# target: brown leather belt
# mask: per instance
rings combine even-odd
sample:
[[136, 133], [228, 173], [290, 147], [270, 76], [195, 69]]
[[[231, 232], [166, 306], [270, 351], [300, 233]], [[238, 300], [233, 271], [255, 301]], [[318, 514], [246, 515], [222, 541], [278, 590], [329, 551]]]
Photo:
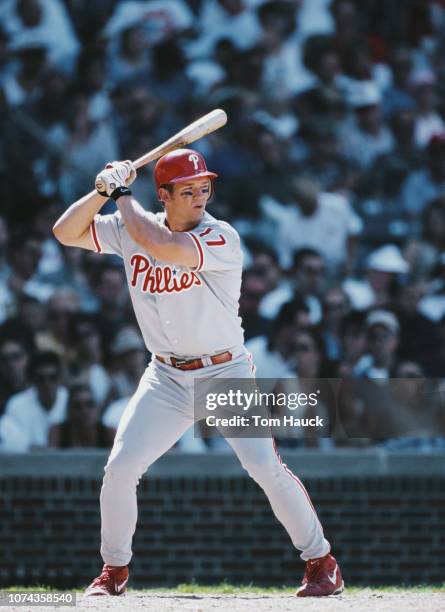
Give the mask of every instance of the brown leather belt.
[[[202, 358], [198, 358], [190, 360], [184, 360], [173, 358], [175, 357], [170, 358], [171, 363], [169, 363], [162, 357], [156, 354], [156, 359], [163, 363], [182, 370], [193, 370], [202, 368], [206, 366]], [[215, 355], [209, 357], [212, 365], [216, 365], [224, 363], [232, 360], [232, 353], [226, 350], [225, 352]]]

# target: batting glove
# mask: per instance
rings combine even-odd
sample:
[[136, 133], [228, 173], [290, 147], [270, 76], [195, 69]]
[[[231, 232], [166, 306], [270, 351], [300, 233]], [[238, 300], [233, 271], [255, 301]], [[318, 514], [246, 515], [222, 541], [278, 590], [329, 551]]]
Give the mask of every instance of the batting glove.
[[96, 176], [95, 187], [98, 193], [104, 197], [108, 196], [115, 200], [122, 195], [131, 195], [132, 192], [127, 187], [132, 183], [136, 177], [136, 171], [131, 162], [114, 162], [110, 164]]
[[122, 172], [123, 176], [126, 176], [125, 183], [127, 187], [133, 183], [136, 178], [137, 174], [136, 168], [130, 160], [124, 161], [114, 161], [106, 165], [106, 168], [113, 168], [117, 169]]

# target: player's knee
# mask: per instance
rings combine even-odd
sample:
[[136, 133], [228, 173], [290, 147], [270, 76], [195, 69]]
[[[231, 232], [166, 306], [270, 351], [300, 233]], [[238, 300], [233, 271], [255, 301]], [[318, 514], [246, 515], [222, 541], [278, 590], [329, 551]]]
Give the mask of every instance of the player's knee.
[[240, 459], [243, 467], [256, 482], [260, 483], [265, 480], [278, 475], [281, 470], [281, 465], [275, 454], [257, 454], [253, 453], [243, 457]]
[[136, 457], [128, 453], [120, 453], [109, 459], [104, 469], [105, 475], [103, 480], [110, 479], [125, 482], [133, 483], [138, 481], [142, 474], [143, 469], [140, 460]]

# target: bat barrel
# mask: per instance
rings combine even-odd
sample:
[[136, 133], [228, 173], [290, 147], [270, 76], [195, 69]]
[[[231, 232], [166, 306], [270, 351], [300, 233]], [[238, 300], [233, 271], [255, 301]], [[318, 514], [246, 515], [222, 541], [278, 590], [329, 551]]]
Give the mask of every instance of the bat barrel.
[[201, 117], [195, 121], [154, 149], [134, 161], [134, 165], [137, 169], [161, 157], [172, 150], [183, 147], [224, 126], [227, 122], [227, 116], [224, 110], [220, 109], [216, 109]]

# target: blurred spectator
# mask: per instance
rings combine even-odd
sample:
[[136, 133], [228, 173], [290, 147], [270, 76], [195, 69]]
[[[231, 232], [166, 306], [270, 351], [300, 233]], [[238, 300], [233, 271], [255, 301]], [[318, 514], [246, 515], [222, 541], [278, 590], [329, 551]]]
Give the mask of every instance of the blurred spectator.
[[[177, 40], [171, 39], [158, 43], [152, 50], [152, 54], [151, 93], [158, 99], [162, 100], [164, 109], [167, 104], [170, 107], [169, 112], [174, 116], [175, 110], [178, 106], [182, 107], [183, 111], [187, 111], [192, 86], [192, 82], [185, 72], [186, 60], [184, 54]], [[179, 130], [182, 126], [179, 119], [177, 127]]]
[[109, 258], [102, 262], [97, 271], [97, 275], [95, 288], [95, 294], [98, 300], [98, 306], [100, 313], [98, 320], [99, 329], [107, 344], [107, 349], [116, 336], [117, 332], [121, 326], [133, 321], [134, 317], [130, 317], [128, 309], [129, 301], [124, 272], [122, 265], [118, 262], [113, 261]]
[[3, 90], [7, 104], [11, 108], [37, 101], [41, 90], [43, 73], [46, 67], [46, 50], [43, 44], [32, 44], [25, 41], [20, 47], [16, 47], [15, 52], [17, 59], [17, 67], [15, 71], [7, 74], [3, 82]]
[[51, 60], [60, 64], [65, 68], [69, 68], [78, 50], [78, 43], [63, 2], [56, 0], [4, 0], [2, 12], [2, 21], [11, 37], [12, 44], [16, 46], [24, 42], [30, 42], [43, 45], [48, 50]]
[[86, 251], [80, 248], [70, 247], [63, 247], [60, 249], [61, 261], [61, 266], [58, 265], [56, 270], [46, 273], [39, 274], [39, 278], [45, 285], [49, 285], [53, 287], [55, 291], [59, 289], [68, 287], [75, 291], [78, 296], [80, 304], [80, 309], [87, 312], [98, 311], [98, 299], [94, 294], [92, 288], [95, 278], [96, 268], [104, 262], [101, 256], [91, 251]]
[[[70, 98], [69, 105], [64, 123], [58, 125], [51, 135], [51, 142], [64, 150], [64, 154], [61, 161], [61, 170], [59, 187], [62, 197], [67, 205], [84, 195], [85, 185], [92, 182], [96, 173], [109, 161], [118, 158], [118, 145], [112, 124], [94, 119], [92, 115], [96, 111], [99, 116], [107, 110], [100, 107], [94, 112], [90, 105], [91, 101], [85, 93], [76, 91]], [[98, 107], [102, 105], [102, 101], [98, 99]], [[101, 70], [98, 66], [95, 70]]]
[[254, 337], [246, 342], [246, 348], [251, 352], [253, 361], [256, 368], [256, 376], [260, 379], [267, 378], [272, 379], [293, 377], [294, 374], [288, 362], [293, 353], [295, 331], [310, 326], [309, 309], [302, 301], [295, 300], [283, 304], [269, 329], [268, 333]]
[[106, 405], [117, 399], [126, 398], [133, 395], [139, 383], [141, 377], [147, 366], [147, 353], [145, 345], [139, 331], [135, 327], [127, 326], [120, 329], [112, 345], [113, 364], [112, 369], [111, 387], [106, 401]]
[[73, 448], [109, 448], [112, 444], [114, 437], [114, 432], [103, 425], [100, 420], [100, 410], [89, 385], [77, 382], [71, 385], [68, 389], [67, 412], [65, 420], [52, 425], [48, 433], [49, 446], [62, 449]]
[[[269, 196], [281, 202], [288, 202], [292, 197], [292, 188], [291, 181], [294, 164], [288, 160], [288, 141], [279, 138], [277, 134], [270, 130], [257, 124], [252, 124], [251, 129], [255, 129], [254, 133], [249, 134], [248, 148], [258, 155], [261, 161], [253, 168], [249, 168], [247, 173], [251, 175], [251, 180], [247, 181], [243, 176], [235, 182], [233, 192], [228, 196], [236, 201], [236, 212], [237, 216], [245, 215], [249, 217], [248, 226], [252, 236], [258, 239], [258, 223], [252, 228], [251, 218], [257, 219], [261, 213], [261, 209], [268, 206]], [[258, 114], [255, 121], [259, 120]], [[263, 230], [266, 234], [267, 227]], [[270, 238], [269, 233], [266, 238]]]
[[351, 278], [345, 280], [342, 287], [348, 296], [354, 309], [363, 310], [374, 306], [381, 307], [390, 307], [393, 303], [396, 275], [403, 275], [409, 273], [409, 264], [403, 257], [399, 249], [393, 245], [384, 245], [370, 254], [367, 258], [366, 263], [366, 277], [363, 281]]
[[313, 82], [313, 77], [304, 67], [302, 55], [302, 40], [297, 29], [297, 18], [300, 2], [289, 2], [281, 0], [263, 2], [258, 8], [258, 17], [262, 28], [261, 43], [266, 53], [262, 80], [264, 95], [271, 99], [289, 99], [293, 95], [308, 88]]
[[352, 210], [347, 199], [339, 194], [321, 192], [319, 185], [312, 179], [301, 177], [294, 181], [293, 187], [295, 204], [285, 206], [270, 200], [262, 206], [265, 215], [269, 216], [276, 224], [276, 243], [281, 248], [277, 249], [281, 266], [289, 269], [292, 254], [297, 250], [306, 247], [316, 249], [324, 257], [330, 275], [335, 276], [341, 274], [352, 262], [355, 243], [362, 228], [361, 221]]
[[239, 305], [239, 313], [242, 318], [245, 338], [247, 340], [258, 335], [262, 335], [268, 326], [268, 322], [259, 312], [259, 306], [262, 299], [266, 294], [268, 290], [267, 284], [263, 278], [254, 271], [247, 270], [243, 275]]
[[320, 298], [326, 279], [326, 270], [323, 258], [315, 249], [304, 248], [295, 252], [292, 266], [288, 273], [288, 277], [282, 279], [277, 288], [267, 294], [260, 303], [259, 313], [267, 319], [275, 318], [281, 306], [292, 299], [295, 294], [309, 309], [311, 323], [316, 324], [320, 322], [322, 316]]
[[79, 309], [79, 302], [77, 294], [71, 288], [63, 288], [55, 291], [52, 297], [47, 301], [46, 316], [46, 326], [44, 330], [36, 335], [36, 344], [38, 349], [44, 351], [52, 351], [58, 354], [66, 366], [73, 348], [70, 332], [70, 326], [72, 317]]
[[50, 286], [39, 281], [37, 272], [42, 251], [42, 245], [41, 238], [34, 233], [19, 231], [12, 235], [8, 248], [8, 261], [9, 269], [0, 284], [0, 322], [4, 321], [8, 316], [13, 316], [17, 308], [17, 303], [21, 293], [25, 293], [45, 302], [52, 294], [54, 289]]
[[248, 268], [249, 273], [255, 274], [263, 279], [266, 283], [268, 292], [276, 289], [281, 278], [281, 272], [278, 263], [277, 257], [274, 251], [261, 244], [250, 242], [249, 241], [248, 246], [250, 250], [252, 259]]
[[425, 291], [423, 285], [417, 281], [412, 283], [401, 284], [397, 291], [395, 303], [397, 315], [401, 329], [399, 353], [401, 359], [415, 361], [421, 366], [425, 373], [434, 376], [443, 376], [445, 371], [439, 367], [443, 366], [437, 358], [440, 352], [440, 347], [436, 325], [419, 311], [419, 303]]
[[25, 342], [19, 338], [12, 336], [0, 336], [0, 415], [3, 414], [4, 409], [7, 402], [12, 396], [24, 390], [29, 384], [28, 374], [29, 354]]
[[136, 24], [123, 30], [119, 36], [119, 42], [117, 48], [113, 45], [113, 39], [111, 39], [109, 48], [110, 54], [108, 61], [112, 84], [115, 85], [125, 80], [146, 77], [150, 69], [150, 61], [149, 47], [145, 39], [144, 33], [142, 28]]
[[[437, 197], [445, 194], [445, 131], [432, 137], [428, 143], [427, 152], [427, 163], [425, 168], [413, 171], [405, 180], [401, 189], [401, 197], [403, 205], [407, 213], [415, 220], [420, 216], [428, 202]], [[414, 230], [419, 229], [414, 225]]]
[[307, 125], [305, 131], [306, 135], [306, 139], [310, 147], [310, 151], [309, 156], [304, 165], [305, 174], [318, 181], [323, 192], [339, 192], [347, 193], [353, 184], [355, 174], [357, 174], [353, 165], [350, 164], [342, 151], [336, 129], [331, 122], [318, 119]]
[[326, 373], [324, 369], [324, 345], [323, 340], [319, 332], [314, 329], [304, 329], [302, 330], [297, 330], [294, 339], [294, 364], [299, 378], [322, 378]]
[[37, 353], [33, 356], [30, 366], [30, 379], [32, 383], [31, 387], [11, 397], [6, 405], [4, 414], [1, 418], [0, 435], [4, 434], [1, 440], [1, 449], [6, 451], [23, 452], [36, 448], [48, 446], [48, 434], [51, 426], [63, 422], [66, 418], [68, 395], [67, 389], [62, 385], [62, 367], [60, 359], [55, 353], [49, 351]]
[[411, 275], [417, 279], [424, 279], [430, 276], [440, 254], [445, 252], [445, 195], [429, 202], [424, 211], [422, 217], [422, 231], [419, 239], [413, 239], [407, 242], [404, 252], [404, 256], [411, 268]]
[[56, 241], [52, 232], [52, 228], [60, 213], [60, 209], [57, 202], [53, 200], [49, 200], [43, 203], [32, 220], [32, 231], [42, 239], [42, 253], [38, 263], [38, 278], [43, 281], [45, 275], [60, 271], [63, 265], [62, 252], [62, 246]]
[[390, 131], [383, 121], [381, 109], [381, 95], [376, 85], [367, 82], [355, 91], [351, 93], [349, 101], [355, 113], [355, 122], [351, 125], [346, 125], [342, 137], [344, 149], [350, 157], [358, 163], [362, 169], [368, 169], [372, 164], [377, 156], [391, 152], [394, 147], [394, 139]]
[[339, 360], [342, 353], [341, 330], [342, 321], [349, 311], [350, 306], [347, 294], [339, 287], [332, 287], [325, 292], [323, 297], [322, 306], [323, 316], [321, 325], [326, 357], [330, 361], [334, 362]]
[[383, 111], [387, 117], [394, 115], [402, 108], [407, 108], [414, 107], [414, 100], [411, 93], [411, 77], [413, 68], [412, 53], [410, 47], [399, 45], [394, 48], [390, 54], [390, 66], [392, 74], [392, 84], [384, 91], [383, 98]]
[[144, 0], [138, 3], [131, 0], [123, 0], [115, 4], [115, 9], [104, 30], [107, 36], [114, 36], [124, 29], [138, 24], [143, 30], [147, 43], [154, 44], [184, 32], [192, 26], [193, 16], [186, 3], [181, 0]]
[[198, 26], [200, 35], [188, 44], [187, 51], [189, 56], [203, 58], [211, 56], [216, 44], [223, 39], [229, 41], [239, 49], [249, 49], [259, 42], [261, 30], [256, 16], [249, 5], [253, 4], [247, 0], [208, 0], [201, 3]]
[[413, 73], [411, 80], [417, 103], [417, 109], [415, 123], [415, 142], [418, 147], [426, 147], [431, 139], [434, 135], [445, 131], [445, 123], [437, 111], [438, 101], [435, 87], [436, 85], [436, 79], [433, 73], [428, 71], [422, 71]]
[[355, 368], [355, 373], [361, 377], [373, 379], [385, 379], [389, 378], [391, 370], [395, 367], [400, 337], [400, 327], [398, 319], [392, 312], [385, 310], [374, 310], [366, 317], [367, 339], [367, 351]]
[[33, 297], [26, 294], [19, 294], [17, 301], [15, 315], [8, 318], [1, 327], [7, 330], [6, 333], [12, 335], [17, 336], [27, 345], [29, 350], [34, 351], [36, 347], [36, 343], [37, 335], [46, 331], [46, 319], [45, 304]]
[[357, 374], [361, 366], [360, 361], [366, 350], [366, 345], [367, 337], [365, 320], [366, 316], [363, 312], [357, 311], [351, 311], [342, 319], [340, 332], [342, 351], [342, 358], [337, 369], [337, 376], [347, 378]]
[[105, 122], [110, 116], [112, 112], [112, 108], [109, 93], [109, 86], [107, 81], [106, 58], [104, 51], [94, 45], [92, 49], [84, 48], [83, 52], [79, 55], [76, 68], [77, 90], [86, 97], [88, 105], [87, 112], [88, 119], [92, 122]]
[[104, 366], [103, 342], [98, 329], [97, 319], [92, 315], [80, 312], [73, 315], [70, 324], [70, 335], [72, 351], [72, 358], [69, 365], [70, 375], [78, 381], [84, 380], [89, 387], [93, 396], [94, 401], [100, 409], [110, 390], [111, 384], [110, 378]]
[[445, 314], [445, 253], [441, 253], [438, 258], [435, 266], [432, 272], [430, 282], [427, 286], [427, 290], [419, 302], [418, 308], [421, 313], [433, 322], [440, 322]]

